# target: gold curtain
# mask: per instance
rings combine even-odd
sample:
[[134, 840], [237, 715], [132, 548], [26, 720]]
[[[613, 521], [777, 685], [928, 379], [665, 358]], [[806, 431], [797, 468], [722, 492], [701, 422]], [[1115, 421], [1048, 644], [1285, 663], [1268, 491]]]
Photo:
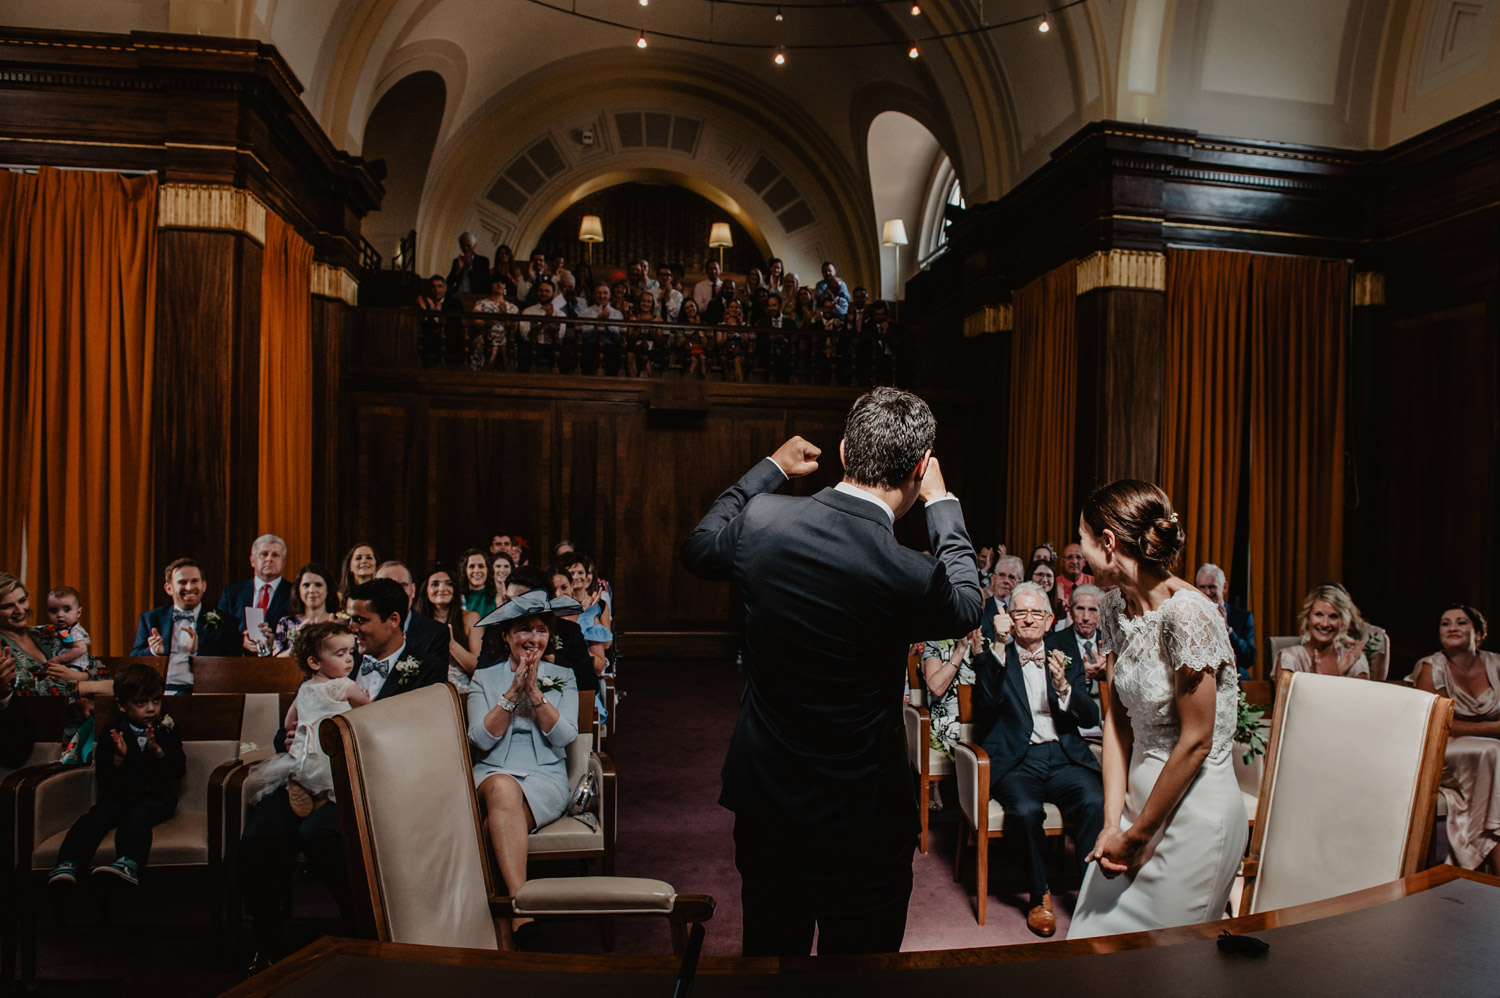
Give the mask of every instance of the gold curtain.
[[1167, 251], [1167, 304], [1166, 369], [1162, 431], [1162, 485], [1181, 515], [1187, 535], [1183, 572], [1189, 579], [1200, 563], [1213, 562], [1233, 574], [1234, 540], [1241, 483], [1242, 449], [1247, 385], [1246, 354], [1249, 337], [1252, 254], [1193, 250]]
[[1311, 586], [1342, 577], [1346, 347], [1350, 278], [1347, 262], [1261, 256], [1253, 264], [1254, 295], [1249, 344], [1250, 375], [1249, 534], [1249, 602], [1264, 636], [1292, 634], [1302, 598]]
[[1076, 264], [1070, 262], [1032, 281], [1014, 294], [1008, 454], [1005, 474], [1007, 491], [1005, 541], [1013, 552], [1024, 558], [1035, 545], [1048, 540], [1061, 547], [1075, 534], [1078, 513], [1073, 496], [1075, 405], [1077, 374], [1076, 302]]
[[45, 608], [41, 595], [52, 586], [71, 585], [83, 593], [84, 620], [97, 655], [126, 652], [139, 611], [151, 605], [151, 427], [157, 251], [157, 178], [43, 168], [35, 176], [0, 172], [0, 255], [6, 259], [3, 294], [4, 430], [0, 435], [0, 493], [4, 534], [0, 539], [0, 568], [18, 570], [23, 535], [27, 554], [25, 577], [34, 608]]
[[260, 420], [258, 482], [258, 532], [275, 534], [287, 541], [288, 571], [311, 559], [312, 433], [332, 430], [315, 425], [312, 400], [311, 285], [312, 247], [284, 220], [268, 211], [262, 267], [259, 402]]

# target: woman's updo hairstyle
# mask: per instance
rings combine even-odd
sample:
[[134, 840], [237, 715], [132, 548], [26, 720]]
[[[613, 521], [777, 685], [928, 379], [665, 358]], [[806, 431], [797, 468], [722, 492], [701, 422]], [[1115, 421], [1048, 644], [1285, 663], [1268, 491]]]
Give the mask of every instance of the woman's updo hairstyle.
[[1482, 645], [1487, 636], [1488, 627], [1486, 619], [1481, 612], [1472, 606], [1460, 603], [1453, 603], [1444, 608], [1438, 619], [1448, 613], [1456, 610], [1464, 613], [1470, 620], [1474, 635], [1474, 645], [1475, 649]]
[[1184, 531], [1166, 493], [1154, 484], [1138, 479], [1121, 479], [1095, 490], [1083, 505], [1082, 516], [1095, 537], [1102, 537], [1103, 531], [1111, 531], [1124, 551], [1146, 564], [1169, 572], [1181, 557], [1185, 544]]

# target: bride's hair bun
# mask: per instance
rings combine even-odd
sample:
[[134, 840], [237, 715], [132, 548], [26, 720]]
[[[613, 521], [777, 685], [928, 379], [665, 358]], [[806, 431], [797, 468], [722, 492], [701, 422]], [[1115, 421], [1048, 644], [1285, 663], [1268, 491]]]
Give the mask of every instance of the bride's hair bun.
[[1097, 489], [1085, 502], [1082, 517], [1097, 538], [1107, 529], [1111, 531], [1123, 549], [1145, 563], [1170, 571], [1180, 558], [1185, 546], [1185, 534], [1178, 514], [1173, 510], [1169, 497], [1156, 485], [1141, 480], [1123, 479]]

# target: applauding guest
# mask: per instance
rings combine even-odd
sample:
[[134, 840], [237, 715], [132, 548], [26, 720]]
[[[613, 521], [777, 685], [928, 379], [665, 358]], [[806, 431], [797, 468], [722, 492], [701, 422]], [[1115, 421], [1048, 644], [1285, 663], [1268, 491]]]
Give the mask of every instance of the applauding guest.
[[1090, 583], [1075, 587], [1069, 613], [1069, 626], [1055, 632], [1048, 637], [1049, 646], [1061, 650], [1071, 661], [1083, 663], [1090, 691], [1096, 691], [1098, 681], [1106, 677], [1105, 652], [1100, 640], [1100, 608], [1103, 595], [1099, 588]]
[[274, 632], [273, 654], [280, 657], [292, 657], [296, 634], [303, 625], [330, 621], [334, 615], [328, 603], [335, 594], [331, 572], [317, 564], [308, 564], [299, 569], [294, 579], [287, 615], [277, 622]]
[[1301, 644], [1282, 649], [1275, 664], [1275, 669], [1370, 679], [1370, 666], [1358, 641], [1349, 637], [1348, 633], [1358, 612], [1345, 590], [1340, 586], [1328, 584], [1316, 587], [1305, 597], [1298, 620]]
[[374, 579], [378, 561], [374, 549], [369, 543], [359, 542], [349, 549], [341, 564], [339, 581], [335, 605], [343, 607], [348, 591], [354, 586]]
[[[290, 602], [290, 588], [281, 577], [286, 557], [286, 546], [284, 540], [266, 533], [252, 543], [250, 560], [254, 573], [253, 578], [229, 585], [222, 592], [217, 609], [219, 613], [234, 620], [241, 634], [241, 646], [244, 654], [259, 655], [261, 643], [269, 644], [273, 637], [275, 625], [286, 612]], [[246, 611], [249, 607], [258, 610], [264, 625], [255, 633], [249, 633], [246, 623]]]
[[469, 689], [469, 681], [476, 668], [483, 637], [483, 629], [476, 626], [481, 618], [479, 614], [465, 609], [462, 602], [457, 597], [452, 573], [445, 566], [438, 566], [427, 576], [417, 594], [414, 611], [446, 628], [449, 634], [447, 679], [461, 692]]
[[1087, 564], [1080, 544], [1070, 543], [1064, 547], [1059, 564], [1056, 568], [1057, 574], [1056, 583], [1058, 596], [1064, 611], [1070, 607], [1071, 594], [1076, 586], [1091, 584], [1095, 581], [1092, 575], [1088, 573]]
[[1199, 568], [1195, 576], [1195, 586], [1212, 602], [1217, 606], [1225, 621], [1231, 644], [1234, 650], [1240, 679], [1244, 681], [1251, 679], [1256, 655], [1254, 615], [1247, 609], [1227, 603], [1227, 576], [1219, 566], [1208, 562]]
[[1001, 555], [990, 574], [988, 593], [981, 618], [981, 634], [988, 641], [1005, 643], [1011, 640], [1012, 621], [1008, 615], [1011, 594], [1015, 586], [1021, 583], [1025, 566], [1018, 556]]
[[190, 693], [194, 684], [189, 661], [192, 655], [234, 655], [240, 652], [240, 639], [233, 618], [216, 610], [206, 610], [202, 604], [205, 588], [205, 581], [197, 562], [183, 557], [167, 564], [163, 589], [171, 599], [171, 604], [141, 613], [131, 656], [169, 656], [166, 678], [166, 693]]
[[464, 579], [463, 600], [465, 609], [475, 612], [481, 617], [493, 611], [497, 604], [497, 585], [491, 573], [490, 559], [486, 553], [477, 548], [470, 548], [464, 552], [461, 561]]
[[81, 680], [78, 670], [66, 665], [49, 664], [40, 642], [45, 638], [45, 628], [31, 626], [31, 609], [28, 591], [18, 578], [0, 572], [0, 648], [7, 652], [15, 670], [11, 688], [24, 695], [66, 696], [69, 702], [65, 724], [65, 735], [70, 739], [87, 718], [87, 708], [79, 697], [90, 692], [102, 692], [107, 686], [88, 689], [98, 678], [93, 659]]

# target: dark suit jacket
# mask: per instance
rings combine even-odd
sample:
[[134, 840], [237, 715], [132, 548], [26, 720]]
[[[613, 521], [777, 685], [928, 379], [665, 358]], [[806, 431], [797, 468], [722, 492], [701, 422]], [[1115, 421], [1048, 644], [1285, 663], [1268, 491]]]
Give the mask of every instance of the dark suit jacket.
[[[222, 593], [217, 608], [222, 615], [232, 619], [239, 635], [246, 634], [244, 610], [254, 602], [256, 580], [251, 578], [226, 586]], [[273, 594], [266, 612], [266, 623], [272, 627], [288, 612], [293, 583], [283, 578]], [[233, 650], [226, 650], [223, 654], [248, 654], [237, 636]]]
[[748, 680], [723, 772], [723, 807], [794, 832], [815, 833], [819, 840], [915, 834], [918, 824], [901, 717], [907, 648], [915, 641], [959, 636], [974, 630], [982, 602], [972, 548], [957, 501], [938, 502], [925, 509], [933, 558], [898, 544], [887, 516], [866, 500], [828, 488], [807, 499], [771, 495], [787, 481], [775, 463], [764, 459], [721, 496], [682, 547], [682, 561], [689, 571], [706, 579], [736, 581], [745, 601], [744, 667]]
[[981, 618], [980, 627], [982, 637], [989, 641], [995, 640], [995, 634], [993, 620], [999, 611], [998, 600], [992, 595], [986, 595]]
[[1229, 630], [1229, 638], [1235, 655], [1236, 663], [1242, 679], [1247, 679], [1251, 676], [1256, 657], [1255, 624], [1253, 613], [1242, 607], [1227, 604], [1227, 626]]
[[[196, 654], [206, 656], [231, 656], [243, 654], [240, 632], [233, 622], [233, 618], [222, 612], [223, 622], [218, 628], [207, 627], [203, 618], [211, 611], [205, 604], [199, 612], [198, 647]], [[156, 629], [166, 644], [170, 645], [173, 605], [169, 604], [140, 614], [134, 642], [130, 655], [140, 657], [152, 656], [148, 641], [152, 630]], [[166, 653], [171, 654], [168, 646]], [[282, 589], [288, 588], [284, 583]]]
[[[470, 294], [488, 295], [490, 293], [491, 273], [490, 260], [486, 257], [476, 253], [469, 262]], [[458, 286], [464, 272], [463, 257], [454, 257], [446, 282], [451, 293], [459, 293]]]
[[413, 655], [425, 662], [436, 661], [441, 662], [443, 667], [441, 682], [446, 680], [446, 670], [449, 659], [450, 632], [446, 626], [414, 611], [410, 611], [411, 616], [406, 631], [407, 645]]
[[126, 744], [126, 757], [118, 767], [113, 762], [115, 750], [107, 730], [99, 738], [95, 767], [100, 797], [123, 799], [155, 798], [177, 800], [179, 784], [186, 770], [186, 759], [180, 736], [176, 731], [157, 728], [156, 741], [165, 753], [160, 759], [139, 746], [134, 733], [122, 718], [111, 730], [121, 730]]
[[[1029, 745], [1034, 726], [1017, 647], [1014, 642], [1005, 647], [1003, 665], [994, 648], [977, 657], [974, 666], [976, 679], [972, 704], [983, 711], [978, 743], [990, 756], [992, 781], [1008, 772], [1020, 761]], [[1065, 754], [1071, 761], [1097, 772], [1101, 768], [1078, 730], [1099, 725], [1099, 709], [1088, 694], [1082, 659], [1075, 654], [1065, 674], [1072, 689], [1067, 710], [1063, 710], [1049, 680], [1047, 691], [1060, 744]]]

